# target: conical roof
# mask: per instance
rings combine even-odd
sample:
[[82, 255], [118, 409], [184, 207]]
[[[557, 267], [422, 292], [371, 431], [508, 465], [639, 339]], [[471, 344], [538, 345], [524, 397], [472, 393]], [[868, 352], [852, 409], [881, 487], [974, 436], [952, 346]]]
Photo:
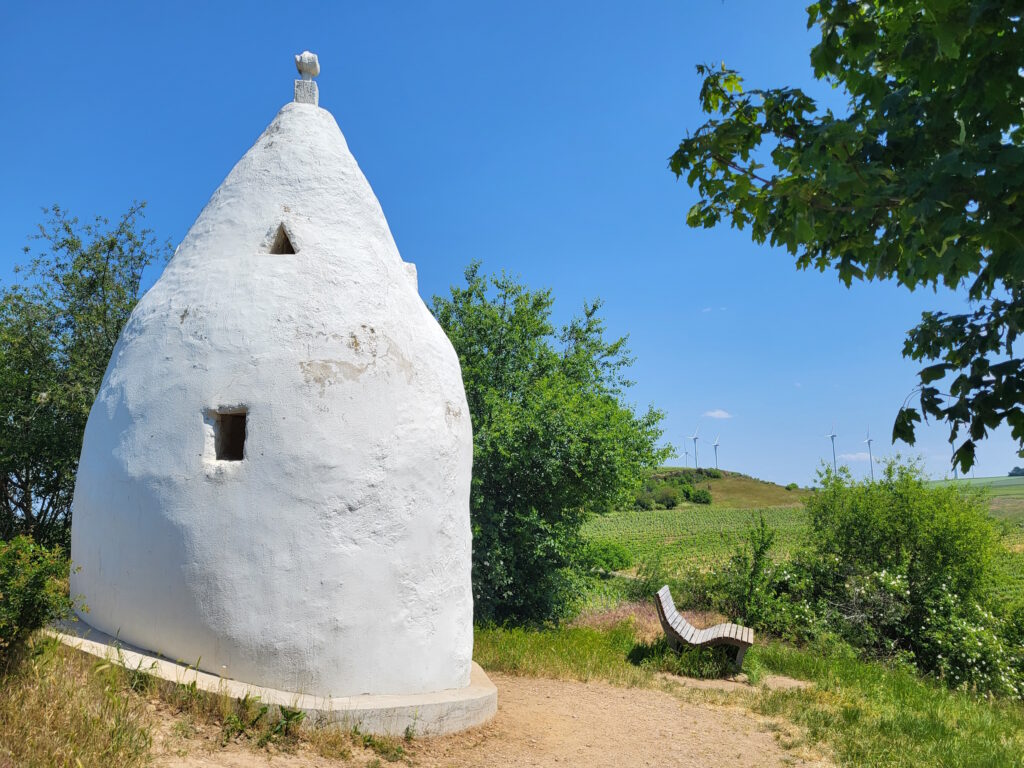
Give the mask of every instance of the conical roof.
[[73, 506], [72, 557], [79, 569], [72, 579], [72, 593], [85, 596], [87, 623], [128, 643], [246, 682], [319, 695], [422, 692], [467, 685], [472, 649], [469, 502], [472, 436], [458, 358], [416, 291], [414, 271], [401, 260], [382, 210], [331, 114], [312, 103], [286, 104], [212, 196], [152, 289], [143, 297], [121, 334], [88, 422]]

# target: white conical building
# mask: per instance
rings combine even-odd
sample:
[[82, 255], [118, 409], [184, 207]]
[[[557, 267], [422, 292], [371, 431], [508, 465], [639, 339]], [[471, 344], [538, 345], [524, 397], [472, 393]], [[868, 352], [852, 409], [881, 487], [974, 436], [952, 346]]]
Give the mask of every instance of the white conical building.
[[414, 268], [400, 259], [383, 212], [331, 114], [319, 107], [308, 54], [302, 55], [295, 103], [287, 104], [216, 190], [159, 278], [137, 306], [117, 343], [86, 429], [73, 506], [71, 591], [85, 600], [84, 622], [121, 641], [234, 680], [317, 696], [424, 693], [468, 685], [472, 651], [469, 500], [472, 454], [471, 424], [456, 353], [418, 294]]

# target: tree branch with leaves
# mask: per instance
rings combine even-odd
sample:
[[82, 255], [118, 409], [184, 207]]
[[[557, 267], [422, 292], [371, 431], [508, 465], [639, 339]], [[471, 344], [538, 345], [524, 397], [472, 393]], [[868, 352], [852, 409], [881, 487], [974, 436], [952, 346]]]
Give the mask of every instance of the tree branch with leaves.
[[967, 313], [925, 312], [919, 325], [909, 331], [902, 353], [912, 360], [930, 363], [920, 371], [915, 406], [906, 401], [894, 420], [893, 438], [913, 443], [921, 417], [947, 421], [956, 464], [966, 471], [974, 462], [976, 442], [1005, 422], [1024, 453], [1024, 362], [1012, 348], [1024, 324], [1024, 101], [1022, 7], [989, 0], [950, 3], [946, 0], [824, 0], [808, 7], [808, 28], [817, 27], [822, 37], [809, 56], [816, 77], [841, 90], [848, 97], [842, 115], [821, 107], [799, 88], [744, 89], [741, 74], [726, 67], [701, 66], [700, 106], [711, 118], [679, 144], [668, 165], [701, 195], [686, 217], [690, 227], [712, 227], [724, 222], [750, 232], [753, 241], [787, 249], [800, 269], [832, 270], [847, 287], [855, 280], [893, 280], [911, 290], [941, 285], [965, 291], [972, 305]]
[[29, 265], [16, 271], [25, 281], [0, 288], [0, 538], [7, 539], [25, 532], [47, 545], [67, 543], [75, 478], [85, 425], [120, 331], [140, 297], [144, 270], [151, 264], [162, 264], [170, 253], [170, 244], [158, 242], [151, 231], [141, 227], [144, 203], [133, 204], [114, 224], [101, 217], [85, 225], [57, 205], [45, 211], [47, 218], [33, 239], [38, 248], [26, 247]]

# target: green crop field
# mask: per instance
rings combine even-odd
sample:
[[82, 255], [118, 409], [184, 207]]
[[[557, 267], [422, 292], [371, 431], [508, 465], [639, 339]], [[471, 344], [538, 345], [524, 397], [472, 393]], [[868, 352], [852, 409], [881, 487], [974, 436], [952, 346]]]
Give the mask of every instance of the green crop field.
[[806, 523], [803, 507], [779, 507], [759, 509], [739, 509], [710, 506], [692, 505], [669, 510], [623, 510], [597, 516], [588, 521], [583, 532], [589, 540], [617, 542], [627, 548], [637, 564], [660, 551], [664, 565], [671, 567], [690, 565], [707, 566], [727, 558], [752, 526], [756, 525], [761, 513], [776, 532], [776, 552], [787, 553], [798, 542]]
[[[708, 506], [686, 504], [673, 509], [649, 510], [621, 510], [594, 517], [586, 523], [583, 532], [587, 539], [596, 542], [614, 542], [626, 547], [637, 565], [659, 552], [663, 564], [671, 568], [690, 566], [708, 567], [727, 558], [762, 514], [776, 532], [775, 555], [787, 555], [800, 541], [806, 526], [806, 515], [802, 506], [767, 506], [758, 503], [769, 493], [778, 498], [802, 501], [807, 491], [795, 495], [778, 486], [734, 473], [728, 473], [724, 480], [712, 481], [721, 495], [728, 495], [725, 505], [719, 504], [719, 495], [715, 494], [715, 504]], [[988, 494], [993, 517], [1003, 522], [1005, 550], [995, 566], [1006, 578], [1000, 578], [1002, 597], [1024, 594], [1024, 478], [995, 477], [957, 481], [966, 485], [983, 488]]]

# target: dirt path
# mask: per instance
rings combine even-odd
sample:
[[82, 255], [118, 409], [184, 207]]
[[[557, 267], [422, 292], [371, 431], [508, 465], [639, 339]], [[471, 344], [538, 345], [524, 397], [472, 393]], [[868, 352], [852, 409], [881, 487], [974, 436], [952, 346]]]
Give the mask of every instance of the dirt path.
[[[490, 724], [461, 734], [417, 741], [409, 747], [408, 763], [426, 768], [483, 766], [505, 768], [524, 766], [585, 766], [589, 768], [628, 768], [632, 766], [698, 766], [741, 765], [748, 767], [832, 765], [816, 756], [784, 750], [776, 736], [779, 727], [739, 707], [687, 702], [657, 690], [617, 688], [603, 683], [584, 683], [490, 675], [499, 690], [499, 714]], [[159, 768], [247, 768], [252, 765], [285, 768], [364, 765], [378, 757], [370, 750], [354, 749], [349, 760], [327, 760], [305, 746], [290, 754], [256, 752], [246, 745], [215, 747], [217, 734], [196, 733], [192, 738], [181, 738], [169, 725], [158, 733], [154, 745]]]

